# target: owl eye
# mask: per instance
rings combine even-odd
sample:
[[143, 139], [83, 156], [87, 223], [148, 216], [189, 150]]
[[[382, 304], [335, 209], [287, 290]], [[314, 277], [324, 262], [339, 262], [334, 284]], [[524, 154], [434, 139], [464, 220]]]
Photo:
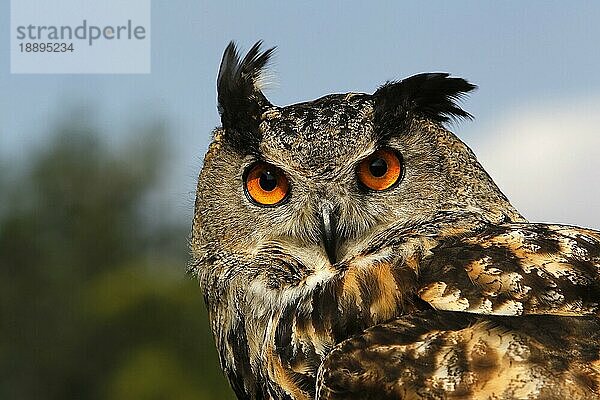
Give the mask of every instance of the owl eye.
[[395, 151], [388, 149], [382, 149], [375, 152], [360, 163], [357, 172], [360, 182], [368, 188], [373, 190], [380, 191], [385, 190], [390, 188], [398, 182], [402, 174], [402, 164], [398, 155]]
[[285, 199], [289, 191], [289, 183], [286, 177], [280, 169], [266, 163], [258, 162], [251, 167], [246, 174], [245, 183], [246, 193], [252, 201], [260, 205], [270, 206], [278, 204]]

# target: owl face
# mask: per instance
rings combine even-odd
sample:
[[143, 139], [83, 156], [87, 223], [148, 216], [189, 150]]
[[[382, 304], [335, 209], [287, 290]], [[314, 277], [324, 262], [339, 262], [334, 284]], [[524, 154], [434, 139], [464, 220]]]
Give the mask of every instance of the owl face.
[[[351, 93], [324, 97], [313, 102], [284, 107], [270, 107], [263, 112], [258, 128], [261, 140], [219, 144], [219, 152], [210, 156], [201, 177], [199, 190], [202, 194], [200, 215], [221, 223], [204, 229], [228, 249], [252, 254], [260, 251], [262, 245], [275, 243], [293, 250], [295, 257], [310, 258], [313, 262], [335, 264], [351, 257], [368, 245], [377, 232], [390, 229], [390, 225], [409, 224], [427, 219], [443, 206], [450, 183], [444, 167], [443, 154], [436, 150], [436, 138], [430, 133], [397, 131], [386, 136], [376, 129], [374, 118], [374, 103], [371, 96]], [[228, 132], [218, 131], [217, 135], [226, 136]]]

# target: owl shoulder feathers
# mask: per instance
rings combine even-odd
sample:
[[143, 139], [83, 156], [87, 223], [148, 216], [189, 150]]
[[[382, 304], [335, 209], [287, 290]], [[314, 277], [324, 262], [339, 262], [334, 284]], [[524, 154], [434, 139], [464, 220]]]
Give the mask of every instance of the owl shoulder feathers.
[[420, 271], [418, 296], [437, 310], [460, 311], [483, 314], [508, 315], [542, 314], [563, 315], [598, 315], [600, 298], [600, 233], [593, 230], [567, 226], [526, 223], [513, 223], [489, 226], [477, 234], [442, 239], [423, 260]]
[[600, 381], [600, 323], [597, 319], [600, 299], [600, 232], [568, 226], [519, 223], [485, 227], [474, 233], [460, 233], [441, 238], [423, 256], [419, 265], [416, 294], [431, 306], [431, 310], [403, 316], [390, 322], [374, 326], [336, 346], [324, 361], [319, 371], [317, 387], [319, 399], [357, 399], [361, 398], [398, 399], [492, 398], [497, 399], [537, 398], [552, 399], [597, 399]]
[[471, 313], [430, 311], [408, 315], [391, 322], [375, 326], [337, 345], [320, 366], [317, 382], [317, 400], [381, 399], [495, 399], [500, 400], [533, 399], [557, 400], [568, 399], [599, 399], [599, 376], [600, 324], [597, 318], [535, 315], [517, 317], [501, 316], [483, 316]]

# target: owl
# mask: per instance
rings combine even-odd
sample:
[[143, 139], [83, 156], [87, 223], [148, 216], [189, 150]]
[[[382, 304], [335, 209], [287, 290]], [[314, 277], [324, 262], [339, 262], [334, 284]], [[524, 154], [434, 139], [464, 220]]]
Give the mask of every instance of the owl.
[[358, 93], [329, 94], [316, 100], [283, 107], [272, 105], [261, 90], [265, 69], [274, 49], [262, 50], [260, 41], [242, 58], [233, 43], [226, 48], [217, 78], [218, 105], [222, 126], [215, 129], [199, 176], [192, 231], [190, 272], [198, 279], [206, 302], [222, 368], [238, 399], [600, 399], [600, 232], [572, 226], [530, 223], [514, 208], [479, 163], [471, 150], [444, 126], [451, 120], [471, 117], [458, 102], [476, 86], [445, 73], [425, 73], [386, 83], [372, 94]]

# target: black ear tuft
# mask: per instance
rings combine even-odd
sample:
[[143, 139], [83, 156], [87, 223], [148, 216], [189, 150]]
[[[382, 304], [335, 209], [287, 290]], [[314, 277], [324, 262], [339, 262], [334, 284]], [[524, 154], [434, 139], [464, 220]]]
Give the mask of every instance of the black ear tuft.
[[477, 87], [463, 79], [450, 77], [448, 73], [425, 73], [415, 75], [398, 82], [389, 82], [380, 87], [373, 95], [375, 99], [375, 111], [376, 121], [385, 125], [392, 122], [396, 124], [409, 119], [413, 116], [420, 116], [437, 122], [444, 123], [450, 120], [464, 118], [471, 119], [472, 115], [461, 109], [456, 102]]
[[235, 43], [231, 41], [224, 52], [217, 79], [218, 109], [221, 115], [221, 121], [224, 128], [234, 128], [241, 131], [251, 129], [256, 123], [265, 108], [271, 105], [261, 91], [260, 84], [261, 76], [264, 72], [265, 68], [275, 49], [274, 47], [261, 52], [262, 41], [257, 41], [241, 61]]

